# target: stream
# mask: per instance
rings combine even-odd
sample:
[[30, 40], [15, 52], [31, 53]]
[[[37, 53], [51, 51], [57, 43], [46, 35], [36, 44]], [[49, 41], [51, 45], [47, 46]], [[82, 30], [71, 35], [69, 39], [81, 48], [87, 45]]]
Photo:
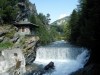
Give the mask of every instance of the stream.
[[46, 46], [40, 47], [39, 48], [37, 51], [36, 59], [34, 63], [37, 63], [35, 64], [46, 66], [49, 62], [53, 61], [51, 62], [55, 62], [54, 63], [55, 68], [53, 72], [51, 72], [43, 74], [44, 75], [68, 75], [73, 72], [81, 68], [83, 68], [89, 58], [89, 53], [87, 49], [86, 48], [78, 47], [74, 46], [69, 43], [64, 41], [65, 40], [60, 40], [62, 41], [58, 41], [51, 43], [52, 44]]

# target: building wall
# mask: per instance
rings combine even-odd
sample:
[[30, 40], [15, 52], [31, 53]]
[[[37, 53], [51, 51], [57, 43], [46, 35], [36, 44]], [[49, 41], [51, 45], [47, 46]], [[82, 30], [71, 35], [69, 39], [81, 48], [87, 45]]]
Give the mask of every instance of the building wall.
[[20, 27], [18, 33], [18, 34], [23, 35], [31, 34], [30, 29], [29, 27]]

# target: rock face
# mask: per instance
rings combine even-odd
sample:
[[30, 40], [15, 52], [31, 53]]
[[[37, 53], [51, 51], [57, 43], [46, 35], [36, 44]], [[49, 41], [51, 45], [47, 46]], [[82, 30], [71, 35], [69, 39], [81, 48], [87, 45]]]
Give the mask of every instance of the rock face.
[[6, 34], [6, 32], [0, 32], [0, 37]]
[[0, 41], [1, 43], [4, 39], [4, 35], [7, 33], [5, 32], [0, 32]]
[[13, 39], [11, 39], [11, 42], [16, 43], [18, 41], [19, 37], [17, 36], [18, 37], [13, 37]]
[[4, 37], [0, 37], [0, 41], [1, 43], [4, 39]]
[[39, 38], [40, 37], [33, 36], [35, 37], [31, 37], [27, 38], [27, 39], [24, 45], [23, 49], [24, 57], [25, 55], [26, 64], [32, 64], [36, 57], [36, 51]]
[[3, 72], [3, 69], [7, 68], [4, 66], [6, 66], [6, 62], [4, 56], [2, 54], [0, 57], [0, 72]]
[[[14, 74], [14, 75], [18, 74], [21, 75], [26, 72], [25, 67], [25, 59], [23, 54], [21, 50], [19, 49], [15, 49], [11, 50], [6, 50], [2, 51], [2, 56], [0, 56], [1, 60], [0, 58], [0, 75], [7, 75], [5, 74], [10, 75]], [[17, 74], [15, 74], [15, 73], [16, 73]]]

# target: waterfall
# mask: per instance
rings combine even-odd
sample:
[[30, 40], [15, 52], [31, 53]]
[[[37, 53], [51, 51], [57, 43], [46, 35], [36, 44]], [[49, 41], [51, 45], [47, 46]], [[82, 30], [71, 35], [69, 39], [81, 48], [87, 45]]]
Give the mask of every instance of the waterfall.
[[67, 48], [40, 48], [39, 50], [38, 48], [37, 55], [37, 59], [46, 59], [44, 60], [53, 59], [59, 59], [57, 60], [62, 59], [66, 59], [67, 58], [68, 50], [65, 49]]
[[83, 50], [82, 49], [84, 48], [69, 48], [63, 47], [65, 48], [55, 47], [40, 47], [37, 51], [37, 61], [38, 59], [42, 59], [49, 60], [47, 59], [53, 60], [51, 59], [55, 60], [53, 59], [57, 60], [61, 59], [59, 60], [63, 59], [61, 60], [71, 59], [75, 59]]
[[[89, 53], [86, 48], [84, 48], [76, 47], [70, 44], [65, 42], [66, 41], [58, 41], [56, 42], [55, 42], [49, 45], [44, 47], [40, 47], [37, 51], [36, 59], [35, 62], [39, 64], [47, 64], [51, 61], [53, 61], [55, 65], [56, 71], [50, 75], [69, 75], [70, 73], [75, 71], [83, 67], [87, 61], [89, 57]], [[46, 73], [45, 75], [47, 75]]]

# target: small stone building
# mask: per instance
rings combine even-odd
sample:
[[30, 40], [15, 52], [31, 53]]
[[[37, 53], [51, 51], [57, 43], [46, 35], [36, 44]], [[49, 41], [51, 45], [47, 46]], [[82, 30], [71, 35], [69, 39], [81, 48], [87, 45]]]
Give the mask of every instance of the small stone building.
[[22, 22], [18, 22], [13, 25], [16, 26], [18, 29], [18, 34], [21, 35], [35, 35], [36, 29], [38, 26], [27, 21], [20, 21]]

